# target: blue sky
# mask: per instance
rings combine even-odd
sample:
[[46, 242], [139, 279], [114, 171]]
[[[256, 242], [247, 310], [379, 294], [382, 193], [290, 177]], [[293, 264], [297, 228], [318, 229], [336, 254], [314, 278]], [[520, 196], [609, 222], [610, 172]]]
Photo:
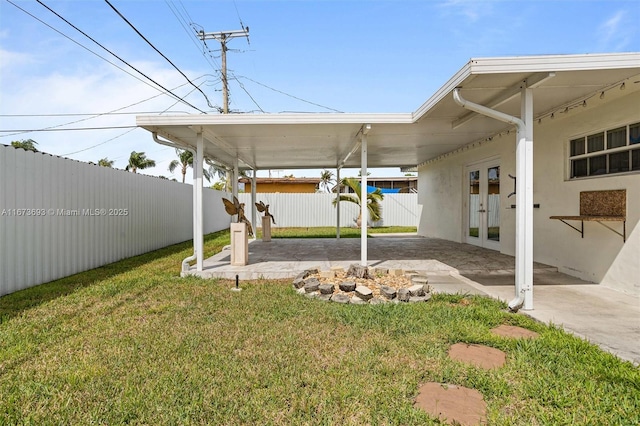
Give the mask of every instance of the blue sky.
[[[244, 38], [229, 41], [230, 109], [239, 112], [413, 112], [471, 58], [547, 54], [571, 54], [640, 51], [640, 1], [591, 0], [571, 1], [379, 0], [270, 1], [266, 0], [152, 1], [110, 0], [111, 4], [205, 93], [213, 106], [221, 106], [219, 43], [208, 41], [209, 53], [194, 36], [194, 27], [209, 32], [240, 29], [242, 24], [250, 28], [250, 45]], [[122, 71], [70, 40], [70, 38], [142, 79], [147, 81], [35, 1], [16, 1], [0, 0], [0, 130], [26, 130], [57, 126], [61, 128], [134, 126], [136, 112], [201, 113]], [[204, 111], [215, 113], [201, 94], [139, 36], [103, 1], [41, 1], [133, 66]], [[144, 151], [158, 166], [143, 173], [181, 178], [168, 172], [168, 163], [177, 156], [172, 149], [155, 144], [144, 129], [120, 129], [18, 133], [0, 132], [0, 143], [9, 144], [13, 140], [34, 139], [42, 151], [83, 161], [115, 160], [115, 167], [124, 168], [131, 151]], [[319, 171], [272, 171], [273, 175], [319, 176]], [[375, 176], [401, 175], [399, 169], [373, 170]], [[36, 17], [64, 34], [67, 38], [38, 21]], [[90, 114], [57, 117], [51, 114]]]

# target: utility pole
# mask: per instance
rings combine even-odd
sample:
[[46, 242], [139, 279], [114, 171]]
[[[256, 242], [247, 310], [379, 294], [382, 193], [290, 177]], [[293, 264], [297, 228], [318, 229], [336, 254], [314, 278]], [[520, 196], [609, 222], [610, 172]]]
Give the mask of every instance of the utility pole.
[[228, 40], [239, 37], [246, 37], [248, 41], [249, 33], [249, 27], [246, 27], [241, 30], [224, 31], [220, 32], [206, 33], [203, 31], [198, 31], [198, 37], [203, 41], [210, 39], [215, 39], [221, 43], [222, 67], [223, 100], [223, 113], [228, 115], [228, 94], [227, 75], [226, 56], [227, 48], [226, 44]]

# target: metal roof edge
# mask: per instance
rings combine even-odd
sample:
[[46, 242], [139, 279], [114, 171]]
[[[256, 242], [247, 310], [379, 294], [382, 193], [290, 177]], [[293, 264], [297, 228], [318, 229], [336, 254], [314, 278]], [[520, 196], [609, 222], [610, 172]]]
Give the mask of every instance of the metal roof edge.
[[451, 92], [456, 87], [471, 75], [471, 61], [469, 61], [437, 91], [425, 102], [412, 114], [413, 121], [416, 122], [443, 98]]
[[573, 54], [557, 55], [540, 55], [499, 57], [473, 58], [466, 64], [433, 95], [412, 114], [414, 122], [419, 120], [434, 106], [467, 78], [473, 75], [496, 73], [531, 72], [583, 71], [603, 69], [640, 68], [640, 52], [624, 52], [620, 53]]
[[298, 124], [373, 124], [377, 123], [392, 124], [413, 124], [412, 114], [408, 113], [305, 113], [296, 114], [284, 113], [282, 114], [225, 114], [189, 116], [168, 115], [158, 116], [136, 116], [136, 124], [142, 127], [162, 125], [162, 126], [181, 125], [195, 126], [206, 125], [240, 124], [247, 125], [254, 124], [258, 125], [279, 124], [293, 125]]
[[540, 55], [524, 56], [477, 58], [472, 58], [469, 63], [472, 74], [504, 73], [515, 72], [536, 72], [559, 71], [583, 71], [603, 69], [640, 68], [640, 52], [624, 52], [619, 53], [572, 54], [556, 55]]

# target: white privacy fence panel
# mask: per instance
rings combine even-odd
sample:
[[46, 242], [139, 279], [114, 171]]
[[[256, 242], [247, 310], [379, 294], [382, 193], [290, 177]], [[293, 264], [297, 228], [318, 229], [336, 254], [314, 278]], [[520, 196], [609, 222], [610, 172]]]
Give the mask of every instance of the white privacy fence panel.
[[[318, 193], [256, 193], [256, 202], [263, 202], [270, 205], [269, 210], [276, 220], [276, 226], [287, 227], [302, 227], [335, 226], [337, 217], [336, 208], [333, 204], [336, 194]], [[417, 203], [417, 194], [385, 194], [382, 203], [382, 220], [373, 224], [377, 226], [417, 226], [419, 220], [420, 208]], [[346, 227], [354, 225], [359, 213], [359, 206], [349, 202], [341, 202], [340, 209], [340, 227]], [[239, 193], [238, 198], [241, 203], [245, 203], [246, 216], [250, 219], [251, 193]], [[262, 226], [259, 221], [258, 226]]]
[[[192, 186], [148, 176], [122, 171], [0, 145], [0, 296], [9, 293], [97, 267], [173, 244], [191, 239], [193, 234]], [[205, 189], [203, 202], [205, 209], [204, 227], [206, 233], [228, 228], [230, 218], [224, 211], [221, 192]]]

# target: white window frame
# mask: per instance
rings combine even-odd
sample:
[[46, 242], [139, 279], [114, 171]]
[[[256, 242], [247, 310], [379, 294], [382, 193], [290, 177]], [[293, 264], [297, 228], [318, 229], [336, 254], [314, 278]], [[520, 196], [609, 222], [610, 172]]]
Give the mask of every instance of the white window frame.
[[[630, 127], [640, 126], [640, 122], [635, 121], [630, 123], [618, 125], [572, 137], [570, 137], [567, 143], [567, 176], [568, 180], [574, 180], [594, 178], [640, 173], [640, 170], [631, 170], [610, 172], [609, 155], [622, 152], [627, 152], [629, 156], [629, 168], [633, 167], [632, 151], [636, 150], [640, 150], [640, 143], [635, 144], [631, 144], [630, 137]], [[609, 132], [625, 127], [625, 145], [613, 148], [608, 148], [608, 136]], [[606, 156], [606, 169], [604, 173], [590, 175], [590, 168], [588, 159], [602, 156]], [[588, 145], [587, 141], [589, 137], [594, 136], [600, 134], [604, 134], [604, 149], [592, 152], [588, 152]], [[582, 176], [573, 176], [573, 162], [579, 160], [587, 159], [587, 174]], [[582, 139], [584, 144], [584, 153], [572, 156], [572, 143], [578, 139]]]

